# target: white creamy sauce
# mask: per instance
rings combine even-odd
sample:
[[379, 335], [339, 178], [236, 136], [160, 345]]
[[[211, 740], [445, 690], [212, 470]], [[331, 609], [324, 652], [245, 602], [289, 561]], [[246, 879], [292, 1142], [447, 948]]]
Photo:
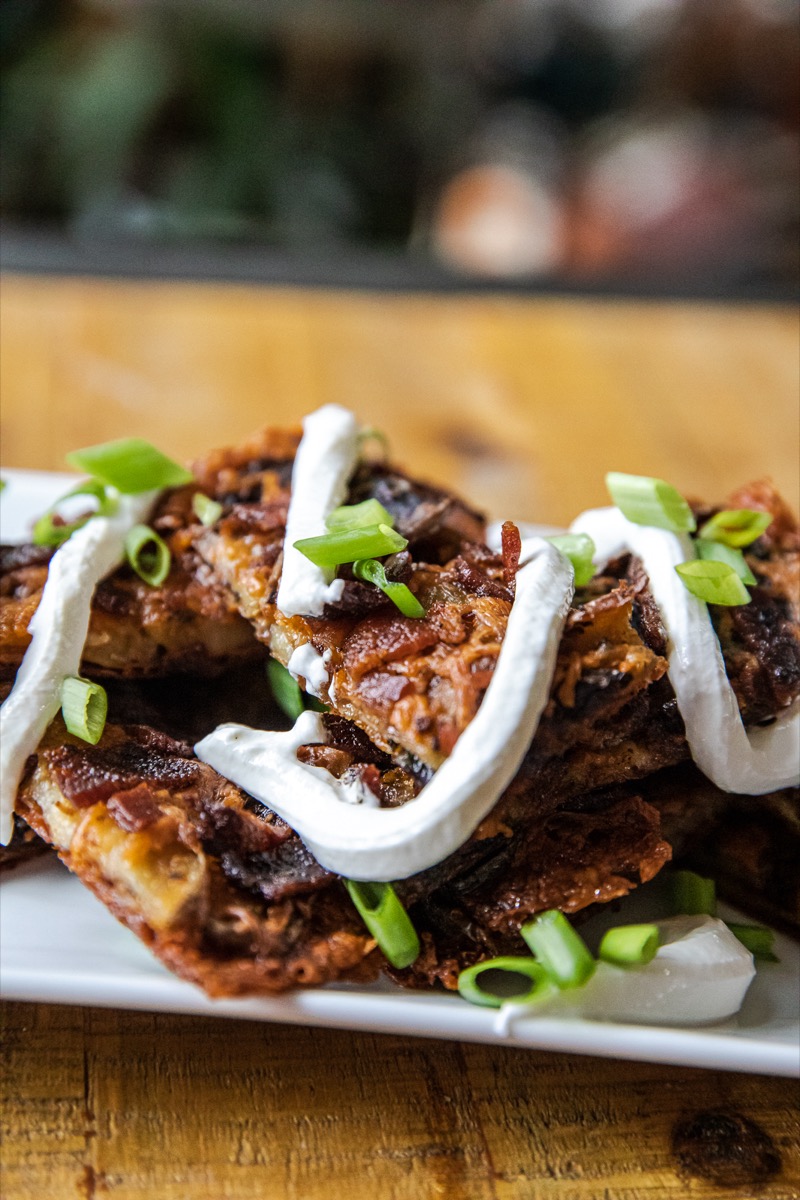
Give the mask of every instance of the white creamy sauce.
[[686, 589], [674, 567], [696, 556], [690, 536], [630, 523], [615, 507], [584, 512], [571, 526], [571, 531], [587, 533], [595, 542], [598, 564], [627, 550], [641, 558], [668, 637], [668, 673], [685, 727], [691, 755], [700, 770], [722, 790], [757, 795], [800, 784], [800, 705], [794, 704], [768, 726], [746, 730], [726, 670], [723, 656], [706, 604]]
[[321, 655], [310, 642], [296, 648], [291, 655], [286, 668], [295, 679], [304, 679], [307, 691], [316, 697], [320, 697], [322, 689], [327, 685], [329, 680], [328, 667], [331, 657], [331, 651], [327, 650]]
[[290, 503], [287, 518], [283, 564], [276, 605], [285, 616], [322, 616], [325, 605], [341, 599], [345, 581], [334, 579], [334, 571], [326, 571], [312, 563], [293, 546], [297, 540], [325, 534], [325, 518], [345, 500], [349, 481], [358, 459], [358, 426], [354, 416], [339, 406], [330, 403], [303, 420], [303, 435], [294, 462]]
[[296, 750], [312, 727], [308, 713], [302, 714], [291, 737], [230, 724], [220, 727], [195, 746], [198, 757], [272, 808], [294, 828], [324, 867], [357, 880], [376, 881], [404, 878], [432, 866], [460, 847], [492, 808], [515, 775], [536, 730], [548, 697], [561, 633], [573, 591], [571, 564], [549, 543], [536, 539], [524, 542], [514, 599], [496, 668], [477, 714], [460, 736], [453, 752], [415, 799], [398, 808], [366, 810], [342, 806], [330, 775], [297, 762]]
[[77, 675], [89, 626], [92, 597], [96, 584], [123, 561], [125, 536], [134, 525], [146, 520], [159, 493], [152, 492], [120, 497], [117, 512], [109, 517], [94, 517], [70, 537], [51, 559], [40, 603], [29, 626], [32, 637], [12, 690], [0, 710], [0, 843], [7, 844], [13, 832], [12, 816], [17, 792], [27, 758], [34, 753], [47, 727], [60, 709], [60, 687], [65, 677]]
[[706, 916], [680, 916], [658, 922], [661, 945], [650, 963], [627, 969], [600, 962], [593, 976], [583, 987], [555, 993], [539, 1004], [529, 1005], [511, 1001], [499, 1008], [495, 1021], [495, 1031], [499, 1036], [510, 1037], [517, 1022], [537, 1016], [579, 1016], [591, 1019], [648, 1024], [699, 1024], [724, 1020], [738, 1012], [756, 972], [752, 955], [721, 920]]

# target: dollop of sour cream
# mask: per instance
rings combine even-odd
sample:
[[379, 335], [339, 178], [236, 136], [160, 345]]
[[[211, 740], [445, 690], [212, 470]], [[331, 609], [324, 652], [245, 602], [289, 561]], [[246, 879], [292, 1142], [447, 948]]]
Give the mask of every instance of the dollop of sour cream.
[[60, 707], [61, 686], [65, 677], [78, 675], [90, 619], [92, 597], [96, 584], [123, 561], [125, 536], [133, 526], [146, 520], [159, 493], [151, 492], [120, 496], [115, 514], [91, 519], [65, 542], [52, 557], [40, 602], [28, 628], [32, 636], [12, 690], [0, 709], [0, 843], [7, 844], [13, 833], [13, 814], [16, 796], [27, 758], [33, 753]]
[[707, 916], [679, 916], [658, 922], [660, 947], [650, 963], [624, 969], [600, 961], [593, 976], [583, 987], [550, 993], [541, 1004], [527, 1005], [511, 1001], [499, 1008], [495, 1022], [495, 1032], [500, 1036], [510, 1036], [517, 1022], [536, 1016], [577, 1016], [597, 1020], [665, 1025], [672, 1024], [690, 1025], [722, 1021], [738, 1012], [756, 972], [752, 955], [721, 920]]
[[546, 541], [535, 539], [523, 543], [515, 595], [496, 668], [478, 712], [457, 741], [454, 751], [416, 798], [397, 808], [385, 809], [343, 804], [330, 774], [297, 761], [296, 751], [313, 732], [320, 741], [321, 724], [311, 725], [309, 712], [301, 715], [291, 737], [232, 724], [219, 727], [195, 746], [197, 756], [274, 810], [293, 827], [323, 866], [346, 877], [367, 881], [383, 881], [407, 877], [436, 864], [461, 846], [491, 809], [516, 774], [537, 727], [548, 697], [562, 630], [573, 592], [573, 572], [568, 560]]
[[325, 518], [346, 499], [348, 483], [357, 462], [359, 427], [353, 414], [333, 403], [320, 408], [303, 421], [303, 435], [294, 462], [290, 503], [287, 518], [283, 563], [277, 598], [277, 607], [286, 616], [321, 616], [326, 604], [336, 602], [344, 591], [344, 581], [335, 579], [333, 571], [327, 571], [315, 565], [294, 547], [297, 540], [325, 533]]
[[297, 680], [301, 678], [305, 680], [306, 690], [319, 699], [322, 690], [329, 682], [328, 664], [331, 658], [331, 651], [327, 650], [321, 655], [309, 641], [297, 647], [290, 656], [287, 666], [289, 673]]
[[686, 589], [674, 567], [696, 556], [689, 535], [633, 524], [616, 507], [587, 511], [571, 525], [571, 531], [589, 534], [596, 546], [595, 562], [602, 563], [628, 550], [641, 559], [668, 636], [668, 673], [684, 724], [691, 755], [700, 770], [722, 790], [757, 795], [800, 784], [800, 705], [796, 702], [768, 726], [745, 730], [735, 694], [727, 675], [723, 654], [706, 605]]

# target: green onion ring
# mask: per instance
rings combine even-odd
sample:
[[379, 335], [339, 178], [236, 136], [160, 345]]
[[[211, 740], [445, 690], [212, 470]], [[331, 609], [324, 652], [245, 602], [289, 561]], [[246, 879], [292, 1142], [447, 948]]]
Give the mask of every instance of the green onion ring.
[[[542, 1000], [553, 993], [547, 973], [535, 959], [528, 957], [502, 956], [483, 961], [461, 971], [458, 978], [458, 991], [464, 999], [476, 1005], [498, 1009], [506, 1002], [525, 1004]], [[521, 976], [531, 981], [527, 989], [503, 995], [488, 990], [480, 984], [481, 977], [488, 972], [498, 972], [503, 982], [513, 984]]]
[[213, 526], [222, 514], [224, 506], [200, 492], [196, 492], [192, 499], [192, 509], [194, 514], [203, 526], [208, 527]]
[[163, 454], [149, 442], [139, 438], [124, 438], [84, 448], [66, 455], [66, 460], [70, 465], [91, 475], [122, 493], [131, 494], [177, 486], [190, 482], [193, 477], [190, 472]]
[[728, 928], [734, 935], [753, 955], [755, 959], [767, 962], [780, 962], [779, 958], [773, 953], [774, 935], [773, 931], [761, 926], [738, 923], [727, 922]]
[[125, 537], [125, 550], [127, 559], [131, 567], [145, 582], [154, 587], [160, 586], [168, 576], [171, 564], [171, 554], [166, 544], [156, 531], [146, 525], [140, 524], [133, 527]]
[[420, 954], [420, 942], [411, 920], [390, 883], [359, 882], [345, 879], [344, 883], [352, 901], [379, 947], [392, 966], [401, 969], [412, 964]]
[[739, 509], [719, 511], [703, 524], [699, 532], [702, 538], [725, 544], [733, 548], [741, 548], [750, 545], [762, 535], [774, 520], [771, 514], [760, 510]]
[[375, 585], [386, 595], [405, 616], [417, 619], [424, 617], [426, 610], [405, 583], [388, 581], [383, 565], [374, 559], [357, 560], [353, 565], [353, 573], [357, 578]]
[[613, 965], [625, 968], [644, 965], [652, 961], [657, 952], [660, 940], [658, 927], [654, 924], [636, 924], [609, 929], [602, 938], [598, 952], [599, 959]]
[[584, 942], [561, 911], [555, 909], [542, 912], [520, 928], [520, 932], [527, 945], [548, 975], [559, 988], [568, 988], [582, 986], [596, 970], [596, 962]]
[[316, 565], [326, 570], [361, 559], [380, 557], [401, 551], [408, 541], [386, 524], [379, 524], [356, 529], [346, 529], [300, 540], [294, 543], [295, 548]]
[[63, 718], [68, 731], [88, 743], [94, 745], [98, 743], [104, 730], [108, 707], [107, 693], [101, 685], [80, 677], [68, 676], [63, 681], [61, 687], [61, 704]]
[[729, 607], [744, 605], [750, 603], [750, 594], [735, 568], [727, 563], [713, 560], [696, 559], [676, 565], [675, 569], [687, 590], [704, 602]]
[[636, 524], [656, 527], [676, 532], [690, 532], [696, 529], [696, 521], [689, 505], [676, 489], [661, 479], [612, 472], [606, 475], [606, 485], [613, 501], [627, 519]]
[[580, 533], [551, 536], [546, 539], [568, 558], [573, 566], [575, 588], [585, 587], [595, 575], [595, 569], [593, 561], [595, 550], [594, 542], [588, 535]]
[[699, 559], [703, 561], [716, 561], [724, 563], [731, 567], [745, 585], [752, 586], [757, 584], [756, 578], [751, 571], [741, 550], [732, 547], [724, 543], [699, 537], [694, 540], [694, 546]]
[[703, 915], [716, 916], [716, 893], [714, 881], [689, 870], [677, 870], [671, 873], [670, 886], [673, 913], [680, 915]]
[[371, 498], [354, 505], [343, 505], [333, 510], [326, 519], [326, 527], [329, 532], [361, 528], [383, 524], [390, 527], [394, 527], [394, 518], [377, 499]]

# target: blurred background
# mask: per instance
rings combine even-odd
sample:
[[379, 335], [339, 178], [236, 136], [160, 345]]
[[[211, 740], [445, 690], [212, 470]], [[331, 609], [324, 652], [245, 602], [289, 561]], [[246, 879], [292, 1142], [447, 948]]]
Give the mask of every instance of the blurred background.
[[2, 0], [0, 10], [2, 179], [0, 208], [6, 230], [65, 235], [74, 243], [272, 249], [300, 263], [368, 253], [377, 263], [403, 260], [465, 280], [606, 287], [795, 288], [799, 281], [798, 220], [800, 113], [800, 0], [223, 0]]

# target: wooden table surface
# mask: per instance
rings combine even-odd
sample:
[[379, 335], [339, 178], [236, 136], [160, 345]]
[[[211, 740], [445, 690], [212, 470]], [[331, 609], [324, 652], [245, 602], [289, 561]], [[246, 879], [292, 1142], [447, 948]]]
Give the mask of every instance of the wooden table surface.
[[[604, 497], [602, 475], [611, 468], [664, 476], [685, 492], [715, 498], [749, 478], [769, 473], [792, 500], [798, 495], [799, 364], [796, 314], [787, 309], [675, 303], [367, 294], [10, 276], [3, 279], [0, 339], [2, 459], [9, 466], [59, 468], [67, 449], [125, 434], [142, 434], [180, 457], [238, 438], [261, 424], [290, 422], [327, 400], [345, 404], [390, 435], [395, 455], [417, 473], [451, 484], [495, 513], [559, 523]], [[657, 1197], [733, 1197], [772, 1200], [800, 1198], [800, 1143], [796, 1089], [785, 1080], [479, 1046], [209, 1019], [6, 1003], [2, 1196], [7, 1200], [219, 1200], [420, 1200], [429, 1196], [457, 1200], [650, 1200]]]

